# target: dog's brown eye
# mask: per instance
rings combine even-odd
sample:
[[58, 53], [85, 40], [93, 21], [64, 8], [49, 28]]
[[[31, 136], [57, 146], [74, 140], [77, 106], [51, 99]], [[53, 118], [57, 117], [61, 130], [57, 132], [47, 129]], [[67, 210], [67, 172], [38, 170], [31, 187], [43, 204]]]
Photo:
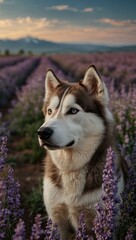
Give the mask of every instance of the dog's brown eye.
[[52, 110], [50, 109], [48, 109], [48, 114], [51, 115], [52, 114]]
[[79, 112], [79, 110], [75, 108], [71, 108], [67, 113], [68, 114], [77, 114], [75, 113]]

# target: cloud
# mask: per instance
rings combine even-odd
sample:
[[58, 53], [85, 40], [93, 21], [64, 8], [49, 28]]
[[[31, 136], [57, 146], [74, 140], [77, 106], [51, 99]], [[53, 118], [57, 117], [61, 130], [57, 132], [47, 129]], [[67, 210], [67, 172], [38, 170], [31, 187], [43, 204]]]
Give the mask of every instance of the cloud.
[[0, 19], [0, 38], [8, 38], [15, 39], [27, 36], [28, 35], [33, 37], [42, 38], [48, 40], [59, 42], [87, 42], [101, 44], [106, 44], [104, 43], [113, 44], [123, 44], [136, 43], [136, 25], [134, 24], [123, 26], [122, 25], [110, 26], [107, 29], [103, 26], [96, 27], [90, 25], [86, 26], [79, 26], [66, 21], [62, 21], [55, 19], [50, 20], [46, 18], [33, 18], [28, 16], [28, 17], [21, 18], [21, 17], [13, 19], [9, 18], [5, 19]]
[[14, 19], [0, 19], [0, 38], [9, 38], [13, 39], [23, 37], [27, 35], [38, 36], [40, 36], [43, 31], [46, 36], [46, 30], [54, 28], [56, 25], [59, 26], [59, 20], [55, 19], [51, 20], [49, 20], [46, 18], [32, 18], [28, 16], [29, 17], [21, 18], [21, 17]]
[[87, 12], [91, 12], [95, 9], [91, 8], [86, 8], [82, 11]]
[[7, 0], [8, 1], [4, 0], [0, 0], [0, 4], [2, 4], [11, 5], [15, 3], [14, 1], [10, 0], [9, 1]]
[[135, 19], [133, 20], [118, 20], [106, 18], [103, 18], [99, 20], [99, 22], [108, 24], [109, 25], [113, 26], [118, 27], [122, 26], [123, 27], [129, 26], [136, 25], [136, 20]]
[[45, 9], [52, 10], [62, 11], [66, 11], [66, 10], [75, 12], [79, 10], [77, 8], [73, 8], [67, 5], [57, 5], [55, 6], [48, 7]]
[[91, 8], [86, 8], [82, 10], [80, 10], [76, 8], [71, 7], [68, 5], [57, 5], [49, 7], [48, 7], [45, 9], [50, 10], [62, 11], [66, 11], [81, 12], [91, 12], [95, 9]]

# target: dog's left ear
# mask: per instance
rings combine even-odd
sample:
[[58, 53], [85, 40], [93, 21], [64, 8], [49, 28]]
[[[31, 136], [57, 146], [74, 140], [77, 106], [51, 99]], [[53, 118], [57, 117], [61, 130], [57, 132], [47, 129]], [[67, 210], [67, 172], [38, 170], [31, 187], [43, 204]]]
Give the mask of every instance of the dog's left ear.
[[48, 70], [46, 75], [45, 84], [45, 99], [46, 101], [49, 97], [51, 93], [52, 94], [54, 92], [55, 88], [61, 84], [61, 82], [56, 76], [52, 70]]
[[108, 95], [107, 89], [104, 83], [100, 77], [97, 71], [95, 66], [93, 65], [91, 65], [86, 72], [83, 80], [80, 84], [85, 86], [90, 95], [94, 95], [100, 99], [103, 103], [108, 103], [109, 98]]

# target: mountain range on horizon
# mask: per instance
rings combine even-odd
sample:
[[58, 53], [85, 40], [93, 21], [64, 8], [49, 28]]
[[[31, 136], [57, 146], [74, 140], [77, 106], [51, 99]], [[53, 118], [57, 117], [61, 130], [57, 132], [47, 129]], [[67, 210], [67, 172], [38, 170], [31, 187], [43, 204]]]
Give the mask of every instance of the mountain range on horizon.
[[35, 54], [50, 53], [78, 53], [101, 52], [106, 52], [125, 51], [136, 51], [136, 45], [120, 46], [113, 46], [103, 45], [84, 43], [59, 43], [45, 40], [31, 37], [27, 37], [14, 40], [8, 39], [0, 39], [0, 51], [3, 52], [8, 49], [11, 53], [17, 53], [21, 50], [25, 51], [26, 52], [30, 51]]

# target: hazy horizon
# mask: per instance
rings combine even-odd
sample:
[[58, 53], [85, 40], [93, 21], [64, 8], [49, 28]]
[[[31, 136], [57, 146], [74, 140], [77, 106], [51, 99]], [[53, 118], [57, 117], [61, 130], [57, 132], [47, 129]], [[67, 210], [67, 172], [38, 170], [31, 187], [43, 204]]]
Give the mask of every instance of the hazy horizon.
[[77, 44], [86, 45], [84, 44], [93, 45], [100, 46], [100, 45], [104, 46], [115, 47], [132, 46], [136, 46], [136, 43], [125, 44], [121, 44], [117, 43], [118, 44], [106, 43], [95, 43], [91, 42], [93, 43], [87, 42], [62, 42], [58, 41], [58, 43], [56, 40], [56, 42], [52, 40], [49, 40], [36, 37], [28, 36], [23, 36], [25, 37], [14, 38], [16, 39], [6, 38], [0, 38], [0, 42], [1, 40], [4, 41], [15, 41], [29, 38], [31, 39], [35, 39], [43, 41], [43, 40], [49, 42], [61, 44]]

